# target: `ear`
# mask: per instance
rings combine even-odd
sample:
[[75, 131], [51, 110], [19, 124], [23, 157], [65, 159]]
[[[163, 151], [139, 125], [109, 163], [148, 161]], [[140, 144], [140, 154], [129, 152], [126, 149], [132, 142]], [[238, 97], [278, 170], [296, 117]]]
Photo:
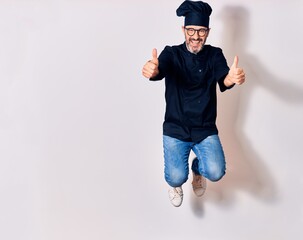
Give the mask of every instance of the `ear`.
[[207, 34], [207, 36], [208, 38], [211, 28], [209, 28]]
[[181, 26], [183, 32], [185, 35], [185, 27], [183, 26]]

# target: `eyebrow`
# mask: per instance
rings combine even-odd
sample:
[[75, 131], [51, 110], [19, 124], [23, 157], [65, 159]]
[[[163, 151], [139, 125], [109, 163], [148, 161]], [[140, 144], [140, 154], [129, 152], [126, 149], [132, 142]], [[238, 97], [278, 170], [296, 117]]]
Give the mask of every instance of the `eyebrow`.
[[190, 29], [199, 30], [203, 30], [201, 29], [205, 30], [208, 30], [208, 28], [203, 27], [198, 29], [191, 27], [185, 27], [185, 29]]

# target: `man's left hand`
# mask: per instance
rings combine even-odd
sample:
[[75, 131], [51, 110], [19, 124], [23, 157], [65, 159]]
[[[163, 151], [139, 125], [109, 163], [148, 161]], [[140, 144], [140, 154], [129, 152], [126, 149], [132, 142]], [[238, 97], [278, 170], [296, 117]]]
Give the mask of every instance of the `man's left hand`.
[[245, 73], [243, 69], [238, 67], [238, 64], [239, 60], [238, 56], [235, 56], [233, 63], [226, 78], [225, 85], [230, 85], [235, 84], [240, 85], [244, 83], [245, 81]]

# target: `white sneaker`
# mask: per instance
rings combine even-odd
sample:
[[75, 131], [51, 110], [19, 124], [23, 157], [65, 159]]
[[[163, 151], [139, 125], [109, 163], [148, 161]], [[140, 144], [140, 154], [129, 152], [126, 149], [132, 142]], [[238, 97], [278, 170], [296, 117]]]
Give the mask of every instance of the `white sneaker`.
[[179, 207], [182, 203], [183, 199], [183, 192], [182, 187], [177, 187], [175, 188], [171, 188], [168, 190], [169, 196], [169, 198], [173, 206], [174, 205], [175, 207]]
[[207, 184], [206, 183], [206, 178], [205, 178], [201, 175], [195, 174], [193, 171], [193, 179], [192, 184], [193, 190], [196, 196], [201, 197], [205, 192]]

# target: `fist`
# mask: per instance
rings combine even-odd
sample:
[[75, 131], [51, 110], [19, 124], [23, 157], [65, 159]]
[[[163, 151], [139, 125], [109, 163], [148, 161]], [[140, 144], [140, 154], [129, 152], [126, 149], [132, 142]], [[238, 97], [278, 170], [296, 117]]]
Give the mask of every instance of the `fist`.
[[144, 77], [149, 78], [156, 77], [154, 76], [158, 75], [159, 71], [158, 69], [159, 63], [157, 55], [157, 49], [153, 49], [152, 52], [152, 59], [150, 60], [143, 66], [142, 73]]

